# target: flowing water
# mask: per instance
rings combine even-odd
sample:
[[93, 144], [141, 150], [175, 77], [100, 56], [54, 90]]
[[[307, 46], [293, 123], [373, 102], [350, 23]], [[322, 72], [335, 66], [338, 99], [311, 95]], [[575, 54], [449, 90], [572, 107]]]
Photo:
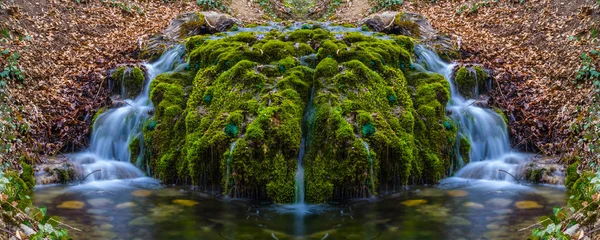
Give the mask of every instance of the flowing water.
[[363, 146], [365, 147], [365, 151], [366, 151], [370, 169], [369, 174], [370, 177], [369, 184], [370, 189], [369, 190], [371, 195], [375, 195], [376, 190], [375, 186], [374, 177], [373, 163], [374, 164], [371, 153], [369, 147], [368, 143], [365, 141], [363, 141]]
[[451, 117], [458, 127], [458, 133], [457, 140], [461, 137], [466, 137], [469, 141], [471, 145], [470, 154], [470, 163], [464, 166], [461, 158], [458, 154], [458, 144], [456, 149], [458, 162], [456, 167], [461, 169], [451, 178], [444, 180], [443, 184], [448, 184], [453, 185], [454, 183], [463, 184], [470, 182], [474, 179], [506, 181], [515, 181], [514, 176], [518, 179], [521, 175], [520, 167], [531, 157], [531, 155], [517, 152], [511, 148], [506, 124], [501, 116], [494, 111], [474, 105], [475, 99], [466, 99], [460, 95], [455, 84], [452, 80], [452, 72], [455, 67], [455, 64], [446, 63], [434, 52], [423, 46], [417, 46], [414, 51], [422, 64], [427, 70], [441, 74], [449, 81], [451, 88], [451, 98], [446, 108], [451, 113]]
[[[109, 110], [99, 115], [94, 123], [91, 138], [90, 146], [84, 151], [79, 153], [71, 154], [70, 159], [77, 165], [81, 166], [83, 176], [89, 175], [85, 180], [89, 182], [100, 180], [128, 179], [144, 177], [146, 175], [140, 169], [147, 168], [142, 161], [142, 156], [137, 156], [136, 166], [129, 162], [131, 158], [129, 148], [129, 144], [132, 139], [137, 137], [142, 139], [141, 126], [148, 119], [149, 115], [153, 109], [152, 103], [149, 99], [149, 89], [151, 80], [161, 73], [172, 70], [176, 64], [181, 62], [184, 49], [181, 45], [164, 53], [160, 59], [153, 63], [144, 65], [147, 71], [147, 77], [148, 81], [145, 81], [141, 94], [134, 99], [125, 99], [123, 106]], [[143, 152], [143, 141], [140, 141], [141, 147]]]
[[310, 129], [310, 124], [314, 116], [312, 104], [313, 104], [314, 90], [312, 86], [308, 104], [305, 111], [302, 122], [302, 136], [298, 155], [297, 164], [297, 170], [295, 176], [295, 204], [299, 205], [303, 205], [305, 201], [305, 196], [304, 169], [302, 163], [305, 153], [307, 146], [307, 139], [310, 139], [309, 133]]
[[[90, 175], [85, 184], [45, 186], [36, 189], [33, 201], [37, 206], [47, 206], [49, 215], [58, 215], [63, 222], [82, 231], [70, 230], [73, 239], [461, 239], [525, 239], [530, 231], [518, 231], [537, 222], [539, 217], [551, 213], [552, 207], [564, 205], [567, 200], [563, 189], [547, 186], [527, 186], [514, 183], [512, 177], [497, 170], [503, 170], [518, 176], [518, 166], [527, 160], [526, 154], [516, 152], [510, 147], [506, 125], [501, 117], [491, 110], [473, 106], [474, 99], [465, 99], [459, 95], [452, 81], [450, 81], [452, 98], [447, 107], [459, 128], [459, 136], [467, 137], [471, 143], [470, 163], [463, 167], [460, 158], [455, 167], [462, 168], [452, 177], [441, 182], [441, 187], [429, 186], [412, 186], [402, 192], [380, 199], [362, 199], [328, 205], [304, 205], [304, 171], [302, 163], [305, 152], [310, 146], [310, 125], [314, 116], [312, 104], [314, 92], [313, 87], [302, 123], [302, 136], [295, 179], [295, 205], [278, 205], [234, 199], [217, 200], [186, 187], [167, 187], [144, 175], [140, 169], [146, 167], [141, 156], [137, 158], [137, 167], [130, 163], [128, 145], [132, 138], [141, 136], [140, 126], [148, 117], [153, 108], [149, 99], [149, 80], [143, 90], [138, 98], [125, 100], [126, 104], [100, 115], [95, 123], [90, 147], [84, 152], [72, 154], [72, 159], [88, 174], [100, 169], [101, 171]], [[440, 73], [450, 80], [454, 65], [443, 62], [435, 53], [419, 45], [415, 50], [423, 66], [414, 65], [419, 69]], [[159, 74], [170, 70], [182, 60], [183, 48], [179, 47], [167, 52], [154, 63], [145, 65], [150, 80]], [[364, 142], [370, 165], [370, 189], [374, 192], [373, 161], [368, 144]], [[227, 162], [226, 177], [230, 175], [230, 164], [236, 142], [232, 142]], [[337, 31], [361, 31], [357, 28], [344, 28]], [[308, 65], [311, 56], [304, 59]]]
[[237, 143], [237, 140], [230, 145], [230, 149], [229, 154], [227, 158], [226, 165], [226, 176], [225, 187], [225, 191], [224, 191], [227, 196], [229, 195], [230, 177], [230, 168], [233, 155], [233, 152]]

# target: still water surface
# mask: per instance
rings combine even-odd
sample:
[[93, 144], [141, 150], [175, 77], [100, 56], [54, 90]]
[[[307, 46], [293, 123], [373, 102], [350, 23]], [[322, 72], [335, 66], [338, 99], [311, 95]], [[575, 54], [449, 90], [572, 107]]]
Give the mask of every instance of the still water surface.
[[240, 200], [217, 200], [183, 187], [172, 187], [162, 186], [153, 179], [142, 178], [138, 179], [95, 182], [72, 186], [48, 186], [37, 188], [34, 197], [35, 204], [48, 207], [49, 214], [58, 216], [66, 223], [82, 231], [69, 231], [74, 239], [374, 239], [526, 239], [530, 231], [517, 231], [534, 223], [541, 216], [551, 214], [553, 206], [565, 205], [566, 197], [564, 190], [549, 186], [524, 186], [512, 183], [476, 181], [462, 184], [452, 183], [434, 187], [414, 186], [403, 192], [377, 200], [369, 199], [355, 200], [350, 202], [325, 205], [286, 205], [264, 204]]

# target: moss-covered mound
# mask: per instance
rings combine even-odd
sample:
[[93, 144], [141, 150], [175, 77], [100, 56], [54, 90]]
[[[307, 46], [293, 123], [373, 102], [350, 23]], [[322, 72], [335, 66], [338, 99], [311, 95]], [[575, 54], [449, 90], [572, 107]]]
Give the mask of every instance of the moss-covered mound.
[[[144, 129], [145, 148], [153, 174], [163, 181], [198, 185], [202, 189], [228, 189], [221, 192], [230, 196], [268, 199], [282, 203], [292, 202], [294, 198], [294, 178], [303, 132], [306, 137], [306, 154], [303, 161], [305, 172], [306, 200], [314, 203], [378, 193], [413, 182], [435, 182], [444, 176], [450, 165], [451, 150], [455, 143], [456, 129], [449, 126], [444, 107], [449, 99], [449, 84], [441, 75], [413, 72], [409, 68], [414, 45], [411, 39], [403, 36], [393, 36], [384, 40], [353, 33], [337, 36], [323, 29], [315, 28], [282, 33], [273, 31], [260, 37], [252, 33], [243, 33], [219, 39], [211, 39], [207, 36], [195, 36], [188, 39], [186, 45], [190, 69], [183, 72], [163, 74], [151, 83], [151, 98], [156, 109], [155, 114]], [[306, 64], [303, 57], [313, 54], [316, 64]], [[233, 142], [237, 143], [233, 151], [228, 150]], [[364, 143], [368, 143], [371, 152], [366, 151]], [[311, 98], [314, 104], [308, 108]]]
[[457, 85], [458, 90], [461, 95], [467, 98], [476, 98], [479, 94], [484, 93], [489, 89], [489, 74], [483, 70], [483, 68], [479, 66], [467, 67], [462, 66], [458, 69], [455, 74], [455, 81]]
[[144, 73], [139, 67], [135, 67], [121, 66], [111, 75], [112, 89], [113, 93], [119, 94], [125, 98], [133, 98], [140, 94], [143, 88], [145, 77]]

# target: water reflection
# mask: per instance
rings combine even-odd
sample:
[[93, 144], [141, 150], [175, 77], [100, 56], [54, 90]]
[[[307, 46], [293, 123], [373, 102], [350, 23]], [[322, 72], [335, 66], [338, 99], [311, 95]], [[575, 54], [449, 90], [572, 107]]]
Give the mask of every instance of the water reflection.
[[563, 205], [566, 199], [564, 191], [559, 188], [544, 186], [523, 186], [515, 184], [492, 188], [493, 183], [478, 182], [478, 188], [443, 185], [439, 187], [416, 187], [383, 199], [359, 199], [345, 203], [325, 205], [280, 205], [252, 202], [236, 199], [224, 201], [214, 199], [186, 188], [172, 187], [162, 187], [154, 180], [146, 177], [127, 181], [104, 181], [75, 186], [50, 186], [37, 189], [34, 198], [35, 204], [47, 206], [50, 214], [60, 216], [65, 223], [82, 230], [82, 232], [70, 231], [75, 239], [461, 239], [525, 239], [529, 231], [517, 231], [536, 222], [540, 216], [550, 214], [553, 206]]

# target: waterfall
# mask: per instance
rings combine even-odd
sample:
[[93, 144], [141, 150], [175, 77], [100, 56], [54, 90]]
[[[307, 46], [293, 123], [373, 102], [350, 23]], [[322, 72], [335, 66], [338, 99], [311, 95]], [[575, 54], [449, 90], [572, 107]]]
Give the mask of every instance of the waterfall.
[[469, 164], [463, 166], [462, 159], [458, 153], [459, 144], [456, 145], [457, 161], [458, 168], [462, 167], [454, 176], [458, 178], [467, 179], [482, 179], [491, 180], [514, 181], [513, 177], [499, 170], [505, 171], [515, 176], [519, 177], [519, 167], [522, 163], [526, 162], [528, 158], [527, 154], [520, 153], [515, 151], [511, 148], [506, 124], [501, 116], [495, 112], [489, 109], [479, 107], [474, 105], [475, 99], [465, 99], [458, 91], [452, 79], [452, 75], [455, 64], [445, 62], [434, 52], [422, 46], [415, 46], [415, 52], [420, 62], [429, 71], [441, 74], [449, 81], [451, 90], [451, 98], [446, 107], [451, 113], [451, 117], [458, 127], [457, 141], [458, 143], [461, 137], [465, 137], [469, 140], [471, 147], [469, 155], [471, 160]]
[[147, 71], [147, 79], [139, 96], [134, 99], [125, 99], [123, 106], [109, 110], [99, 115], [94, 123], [91, 138], [90, 146], [84, 151], [70, 155], [71, 160], [76, 164], [81, 166], [83, 177], [95, 171], [100, 170], [86, 178], [86, 181], [124, 179], [144, 177], [144, 173], [139, 169], [143, 166], [141, 160], [143, 156], [138, 156], [137, 160], [138, 168], [130, 163], [130, 159], [129, 142], [136, 137], [140, 138], [141, 155], [143, 151], [142, 127], [144, 123], [153, 109], [152, 103], [149, 98], [149, 90], [151, 81], [159, 74], [172, 70], [174, 65], [181, 62], [184, 51], [183, 46], [178, 46], [166, 52], [156, 61], [149, 64], [144, 64]]
[[371, 195], [375, 195], [375, 191], [374, 174], [373, 166], [374, 164], [373, 160], [369, 147], [368, 143], [365, 141], [363, 141], [363, 144], [367, 153], [367, 158], [369, 163], [370, 173], [369, 172], [370, 180], [370, 187], [371, 187], [370, 191]]
[[226, 161], [226, 173], [225, 190], [224, 192], [228, 197], [230, 189], [229, 188], [230, 176], [230, 172], [231, 160], [233, 156], [233, 152], [237, 143], [237, 140], [230, 145], [230, 147], [229, 154]]
[[302, 136], [298, 155], [297, 162], [297, 171], [295, 175], [295, 204], [304, 204], [305, 200], [305, 192], [304, 173], [304, 169], [302, 163], [305, 154], [307, 143], [307, 138], [309, 138], [309, 132], [310, 130], [309, 125], [314, 115], [312, 107], [314, 94], [314, 85], [311, 89], [311, 91], [308, 104], [303, 117], [302, 123]]

